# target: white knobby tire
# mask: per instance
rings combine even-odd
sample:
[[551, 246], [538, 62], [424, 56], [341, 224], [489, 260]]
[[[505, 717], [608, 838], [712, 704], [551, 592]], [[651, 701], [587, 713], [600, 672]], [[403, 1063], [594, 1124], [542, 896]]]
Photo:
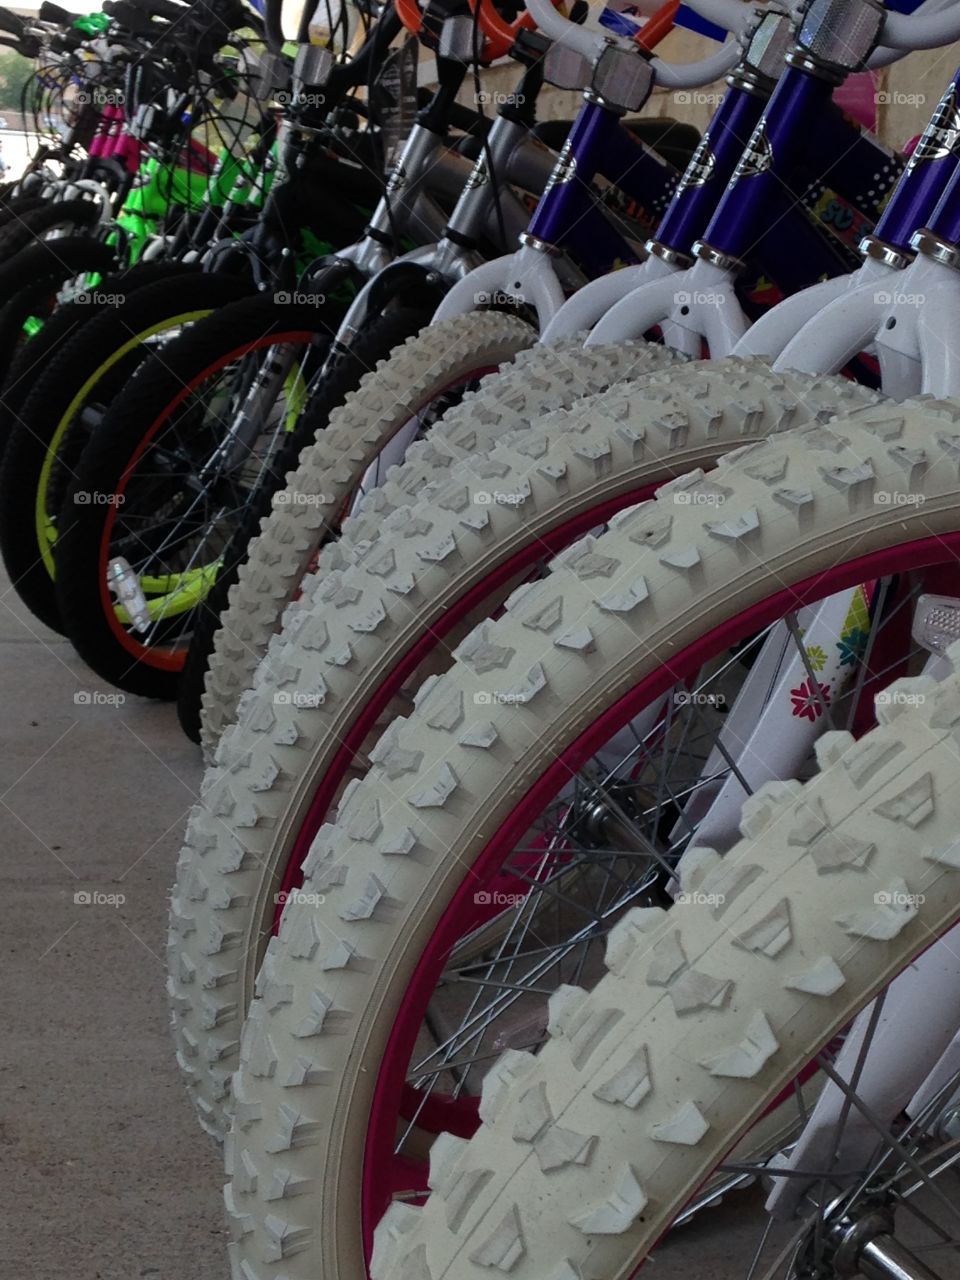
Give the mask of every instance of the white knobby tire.
[[516, 362], [516, 367], [486, 375], [477, 391], [468, 393], [432, 434], [449, 441], [458, 438], [460, 451], [484, 452], [506, 431], [637, 372], [679, 360], [670, 350], [653, 344], [637, 343], [586, 350], [575, 340], [532, 349], [536, 331], [514, 317], [494, 312], [462, 316], [430, 327], [407, 341], [366, 376], [304, 452], [250, 548], [223, 614], [209, 662], [201, 707], [201, 744], [208, 763], [226, 726], [235, 720], [238, 700], [247, 688], [289, 601], [294, 597], [319, 548], [334, 534], [345, 504], [359, 486], [367, 470], [398, 430], [425, 404], [475, 371]]
[[[380, 1224], [370, 1273], [374, 1280], [486, 1280], [495, 1266], [516, 1279], [627, 1280], [737, 1140], [829, 1041], [960, 914], [960, 863], [956, 840], [960, 798], [956, 784], [960, 678], [953, 674], [938, 693], [916, 707], [878, 708], [882, 724], [857, 743], [848, 732], [829, 733], [817, 746], [822, 773], [806, 785], [768, 784], [743, 809], [744, 838], [710, 869], [687, 882], [688, 898], [670, 911], [633, 909], [607, 939], [607, 973], [591, 992], [561, 987], [551, 1001], [550, 1039], [538, 1055], [508, 1052], [487, 1075], [480, 1109], [484, 1124], [469, 1142], [447, 1137], [436, 1144], [426, 1208], [395, 1203]], [[581, 1138], [581, 1154], [558, 1167], [550, 1140]], [[690, 991], [700, 979], [715, 993], [691, 1008]], [[889, 690], [915, 701], [917, 681], [901, 680]], [[901, 895], [922, 900], [922, 909], [887, 906]], [[663, 956], [676, 956], [678, 969], [665, 981]], [[857, 858], [870, 845], [869, 875]], [[922, 793], [923, 813], [908, 803]], [[836, 850], [851, 851], [844, 865]]]
[[[469, 868], [509, 814], [580, 733], [641, 679], [742, 609], [852, 556], [958, 529], [960, 411], [935, 401], [863, 408], [831, 426], [813, 425], [735, 451], [710, 478], [683, 477], [615, 519], [609, 532], [568, 549], [547, 578], [516, 593], [504, 618], [483, 625], [461, 645], [455, 667], [420, 690], [415, 711], [384, 734], [367, 775], [344, 796], [336, 823], [320, 828], [305, 865], [305, 897], [291, 904], [267, 953], [244, 1033], [228, 1159], [234, 1274], [248, 1280], [362, 1280], [365, 1274], [359, 1227], [363, 1142], [379, 1063], [414, 967]], [[835, 777], [812, 784], [825, 816], [815, 831], [796, 785], [772, 787], [746, 809], [747, 840], [699, 886], [726, 895], [719, 922], [707, 910], [653, 920], [652, 948], [635, 921], [615, 934], [612, 966], [677, 956], [676, 969], [653, 985], [614, 973], [587, 1006], [582, 992], [566, 990], [553, 1003], [553, 1025], [560, 1036], [545, 1057], [550, 1108], [601, 1157], [541, 1173], [533, 1145], [514, 1142], [510, 1118], [467, 1150], [448, 1137], [438, 1144], [432, 1183], [442, 1199], [421, 1225], [406, 1207], [393, 1212], [379, 1277], [479, 1278], [500, 1260], [517, 1280], [561, 1276], [626, 1278], [676, 1208], [717, 1162], [743, 1127], [833, 1032], [957, 913], [955, 726], [960, 722], [960, 688], [955, 681], [934, 702], [932, 681], [910, 683], [930, 704], [856, 746], [846, 733], [823, 738], [821, 761], [843, 760]], [[486, 1090], [483, 1114], [496, 1123], [501, 1098], [522, 1107], [538, 1063], [510, 1053]], [[636, 1074], [640, 1044], [647, 1043], [655, 1091], [637, 1111], [594, 1099], [590, 1090]], [[710, 1052], [720, 1062], [747, 1060], [761, 1009], [780, 1047], [749, 1080], [710, 1072], [699, 1063]], [[873, 895], [901, 883], [926, 898], [914, 917], [879, 907]], [[868, 876], [843, 858], [843, 839], [851, 831], [874, 847]], [[877, 505], [876, 493], [903, 492], [905, 472], [923, 505]], [[669, 1141], [674, 1130], [689, 1139], [692, 1098], [709, 1124], [696, 1143]], [[698, 495], [725, 494], [721, 518]], [[616, 1016], [587, 1018], [606, 999]], [[518, 693], [509, 700], [489, 698], [491, 688]], [[894, 700], [883, 714], [891, 719], [906, 703]], [[657, 1018], [657, 1038], [643, 1038], [651, 1018]]]
[[[239, 719], [223, 736], [215, 767], [204, 780], [202, 801], [191, 814], [171, 902], [168, 983], [177, 1056], [204, 1128], [221, 1135], [228, 1125], [229, 1081], [238, 1061], [239, 1036], [275, 911], [275, 900], [304, 812], [370, 698], [407, 651], [441, 622], [446, 611], [522, 546], [535, 547], [564, 519], [592, 509], [614, 494], [630, 493], [711, 461], [736, 443], [876, 399], [845, 380], [774, 374], [761, 361], [694, 364], [650, 377], [627, 392], [616, 388], [505, 439], [485, 460], [470, 456], [458, 462], [442, 441], [424, 443], [382, 490], [389, 514], [380, 502], [348, 523], [342, 539], [325, 550], [302, 598], [270, 645]], [[523, 504], [475, 502], [491, 484], [531, 495]], [[457, 451], [464, 442], [450, 423], [445, 436]], [[474, 428], [467, 422], [461, 427], [472, 441]]]

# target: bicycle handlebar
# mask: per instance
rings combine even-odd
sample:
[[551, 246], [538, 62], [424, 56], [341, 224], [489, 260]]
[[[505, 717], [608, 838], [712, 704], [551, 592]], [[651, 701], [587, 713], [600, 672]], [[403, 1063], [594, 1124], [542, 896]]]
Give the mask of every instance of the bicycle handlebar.
[[146, 37], [158, 37], [168, 29], [167, 24], [160, 25], [144, 7], [136, 5], [133, 0], [103, 0], [103, 11], [122, 26], [135, 35]]
[[525, 10], [513, 22], [509, 22], [499, 14], [491, 0], [469, 0], [471, 10], [476, 13], [479, 5], [479, 24], [484, 36], [484, 55], [492, 61], [507, 54], [522, 29], [533, 29], [536, 24], [530, 13]]
[[905, 52], [942, 47], [960, 39], [960, 5], [954, 4], [945, 13], [904, 15], [896, 13], [888, 13], [883, 25], [882, 44], [888, 48]]
[[186, 15], [189, 11], [189, 5], [174, 3], [170, 0], [129, 0], [129, 2], [149, 15], [170, 21], [176, 21]]
[[634, 38], [640, 47], [650, 52], [655, 46], [672, 31], [680, 5], [680, 0], [669, 0], [666, 4], [652, 14], [648, 16], [648, 20]]
[[[541, 31], [553, 40], [575, 50], [590, 62], [595, 60], [606, 45], [612, 42], [624, 45], [631, 42], [607, 32], [590, 31], [577, 26], [554, 10], [548, 0], [527, 0], [527, 7]], [[671, 89], [691, 88], [710, 83], [726, 74], [736, 63], [740, 50], [738, 39], [734, 38], [709, 57], [686, 65], [669, 64], [658, 58], [653, 59], [658, 84]], [[755, 11], [753, 6], [740, 0], [687, 0], [697, 13], [711, 21], [722, 15], [722, 20], [737, 38], [752, 22]], [[638, 34], [642, 42], [643, 29]]]
[[[534, 20], [524, 11], [513, 24], [509, 23], [498, 15], [489, 0], [469, 0], [471, 9], [475, 11], [478, 1], [480, 6], [478, 22], [482, 36], [480, 51], [481, 61], [492, 61], [503, 56], [508, 52], [521, 28], [535, 26]], [[419, 36], [423, 29], [423, 16], [416, 0], [395, 0], [396, 11], [406, 30], [412, 34]]]
[[17, 15], [4, 8], [0, 7], [0, 28], [9, 32], [18, 38], [22, 36], [24, 32], [25, 26], [24, 20]]
[[39, 20], [42, 22], [67, 26], [71, 26], [77, 15], [66, 10], [48, 0], [42, 0], [39, 11]]

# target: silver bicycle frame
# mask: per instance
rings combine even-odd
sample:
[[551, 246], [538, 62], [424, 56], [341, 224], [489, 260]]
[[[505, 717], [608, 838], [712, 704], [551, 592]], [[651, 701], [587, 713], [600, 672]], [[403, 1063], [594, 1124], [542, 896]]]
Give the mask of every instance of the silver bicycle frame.
[[[521, 234], [529, 218], [528, 211], [511, 188], [515, 186], [536, 195], [544, 190], [555, 160], [554, 154], [530, 134], [526, 126], [499, 114], [493, 124], [484, 150], [476, 161], [441, 237], [436, 242], [417, 248], [395, 260], [395, 264], [414, 264], [450, 285], [464, 277], [482, 263], [482, 257], [470, 244], [485, 235], [495, 237], [498, 231], [496, 206], [498, 199], [505, 233], [512, 240]], [[369, 297], [378, 279], [374, 275], [354, 300], [338, 331], [337, 341], [348, 344], [355, 338], [367, 316]]]

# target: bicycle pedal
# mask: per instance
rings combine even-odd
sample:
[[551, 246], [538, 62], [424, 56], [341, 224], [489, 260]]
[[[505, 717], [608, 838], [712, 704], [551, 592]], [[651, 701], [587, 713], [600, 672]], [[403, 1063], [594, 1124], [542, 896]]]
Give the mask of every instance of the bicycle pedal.
[[125, 610], [134, 629], [141, 634], [150, 629], [151, 621], [146, 599], [136, 573], [125, 558], [119, 557], [110, 562], [107, 573], [108, 585], [118, 602]]
[[913, 619], [912, 634], [913, 640], [930, 653], [940, 656], [944, 655], [951, 644], [960, 638], [960, 598], [930, 594], [919, 597]]

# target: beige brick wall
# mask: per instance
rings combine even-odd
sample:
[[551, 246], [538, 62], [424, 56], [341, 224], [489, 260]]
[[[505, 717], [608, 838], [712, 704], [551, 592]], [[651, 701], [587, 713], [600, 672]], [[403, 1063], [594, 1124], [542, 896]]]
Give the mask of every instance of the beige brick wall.
[[960, 43], [944, 49], [912, 53], [882, 73], [882, 90], [878, 112], [878, 130], [882, 139], [892, 146], [899, 147], [922, 131], [960, 61]]

